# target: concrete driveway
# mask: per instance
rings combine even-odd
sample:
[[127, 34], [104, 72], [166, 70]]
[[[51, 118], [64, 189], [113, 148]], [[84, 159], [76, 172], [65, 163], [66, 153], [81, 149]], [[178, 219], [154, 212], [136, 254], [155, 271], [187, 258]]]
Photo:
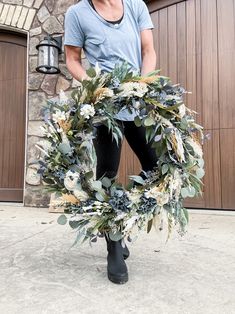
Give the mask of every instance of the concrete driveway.
[[106, 251], [105, 242], [102, 238], [90, 248], [88, 244], [71, 248], [76, 235], [69, 227], [58, 225], [56, 221], [59, 214], [48, 213], [47, 209], [29, 208], [1, 204], [0, 209], [0, 314], [17, 313], [24, 314], [54, 314], [58, 313], [101, 314], [131, 313], [150, 314], [231, 314], [235, 313], [235, 212], [230, 212], [190, 210], [190, 224], [187, 235], [182, 238], [175, 232], [165, 246], [165, 232], [157, 233], [153, 231], [148, 235], [143, 233], [134, 244], [129, 245], [131, 255], [127, 261], [129, 272], [129, 282], [124, 285], [116, 285], [108, 281], [106, 274]]

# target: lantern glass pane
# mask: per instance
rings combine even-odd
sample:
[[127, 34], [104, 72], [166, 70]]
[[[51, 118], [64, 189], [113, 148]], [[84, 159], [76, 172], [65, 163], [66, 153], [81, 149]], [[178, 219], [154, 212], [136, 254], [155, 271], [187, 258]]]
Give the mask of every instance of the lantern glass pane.
[[[38, 66], [42, 66], [43, 65], [48, 66], [49, 64], [49, 58], [48, 60], [49, 54], [48, 55], [49, 51], [48, 52], [49, 47], [47, 46], [40, 46], [39, 49], [38, 62]], [[43, 71], [46, 71], [46, 68], [42, 68]]]
[[[52, 66], [58, 68], [58, 49], [54, 47], [50, 47], [50, 66]], [[51, 71], [56, 71], [54, 70], [53, 70]]]

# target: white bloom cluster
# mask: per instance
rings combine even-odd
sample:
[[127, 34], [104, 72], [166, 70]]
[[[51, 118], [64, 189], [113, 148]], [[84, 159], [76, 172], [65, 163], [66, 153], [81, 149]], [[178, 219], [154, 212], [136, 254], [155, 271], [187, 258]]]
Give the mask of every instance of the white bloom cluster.
[[52, 114], [52, 117], [53, 121], [57, 123], [57, 122], [61, 120], [66, 121], [68, 118], [69, 117], [69, 113], [64, 111], [62, 111], [58, 109], [57, 109], [56, 108], [55, 113]]
[[77, 189], [74, 189], [73, 192], [74, 196], [80, 201], [86, 201], [89, 197], [89, 196], [85, 191]]
[[126, 193], [130, 201], [134, 204], [139, 202], [140, 201], [141, 193], [137, 190], [139, 189], [134, 188], [129, 192], [128, 190]]
[[84, 104], [81, 108], [80, 113], [83, 117], [84, 116], [85, 119], [89, 119], [91, 117], [95, 115], [95, 110], [93, 106], [89, 104]]
[[130, 98], [135, 96], [140, 98], [144, 96], [148, 91], [148, 88], [146, 83], [142, 82], [138, 83], [139, 82], [129, 82], [121, 84], [120, 88], [121, 92], [117, 96]]
[[70, 170], [66, 173], [64, 181], [64, 185], [67, 190], [72, 191], [76, 188], [78, 181], [80, 177], [79, 173], [78, 172], [74, 172]]

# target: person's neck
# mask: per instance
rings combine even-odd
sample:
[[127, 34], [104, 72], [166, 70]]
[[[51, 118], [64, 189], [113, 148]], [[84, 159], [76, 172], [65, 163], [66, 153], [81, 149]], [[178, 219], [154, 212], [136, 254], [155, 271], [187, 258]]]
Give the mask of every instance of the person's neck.
[[116, 4], [117, 2], [117, 0], [92, 0], [92, 1], [95, 5], [98, 4], [112, 6]]

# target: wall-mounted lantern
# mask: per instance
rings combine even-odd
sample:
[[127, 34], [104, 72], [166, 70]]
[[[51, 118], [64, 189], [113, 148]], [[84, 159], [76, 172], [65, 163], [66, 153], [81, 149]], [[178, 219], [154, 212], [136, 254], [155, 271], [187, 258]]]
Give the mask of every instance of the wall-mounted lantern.
[[62, 51], [62, 35], [60, 36], [53, 37], [48, 34], [36, 47], [39, 52], [38, 53], [38, 67], [37, 65], [36, 71], [41, 73], [48, 74], [55, 74], [60, 73], [59, 64], [59, 55]]

